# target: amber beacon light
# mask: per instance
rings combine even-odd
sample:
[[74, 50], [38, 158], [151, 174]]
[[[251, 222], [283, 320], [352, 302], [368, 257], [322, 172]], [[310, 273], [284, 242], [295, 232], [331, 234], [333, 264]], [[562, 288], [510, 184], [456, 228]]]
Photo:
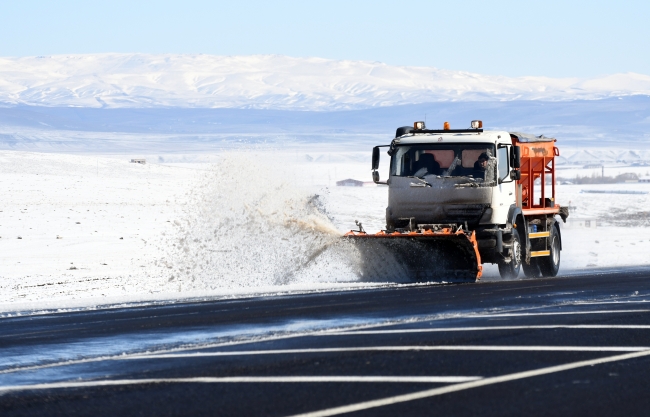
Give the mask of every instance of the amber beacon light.
[[479, 129], [483, 128], [483, 124], [481, 120], [472, 120], [471, 123], [471, 128], [474, 129]]
[[421, 121], [417, 121], [415, 122], [414, 123], [414, 129], [419, 130], [423, 130], [427, 127], [425, 127], [425, 122]]
[[449, 122], [444, 122], [443, 126], [443, 130], [450, 130], [450, 126]]

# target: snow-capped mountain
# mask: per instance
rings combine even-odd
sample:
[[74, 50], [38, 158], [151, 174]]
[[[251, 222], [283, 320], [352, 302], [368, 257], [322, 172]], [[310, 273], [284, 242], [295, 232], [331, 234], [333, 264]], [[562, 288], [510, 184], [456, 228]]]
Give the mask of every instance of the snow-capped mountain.
[[376, 62], [333, 60], [317, 58], [296, 58], [274, 55], [238, 56], [133, 54], [92, 54], [11, 58], [0, 58], [0, 104], [61, 107], [132, 108], [144, 107], [243, 108], [301, 110], [344, 110], [446, 101], [523, 100], [558, 100], [593, 99], [650, 93], [650, 76], [632, 73], [611, 75], [589, 79], [568, 78], [488, 76], [466, 72], [445, 70], [429, 67], [392, 66]]

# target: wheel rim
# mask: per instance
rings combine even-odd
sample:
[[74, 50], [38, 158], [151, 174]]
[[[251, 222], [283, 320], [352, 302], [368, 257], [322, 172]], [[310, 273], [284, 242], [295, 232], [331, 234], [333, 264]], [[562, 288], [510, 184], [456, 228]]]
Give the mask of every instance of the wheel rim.
[[520, 242], [516, 239], [513, 244], [513, 252], [512, 256], [513, 268], [518, 268], [521, 263], [521, 261]]
[[553, 239], [551, 249], [552, 247], [552, 257], [553, 263], [554, 265], [558, 265], [559, 261], [559, 249], [558, 240], [556, 236], [554, 236]]

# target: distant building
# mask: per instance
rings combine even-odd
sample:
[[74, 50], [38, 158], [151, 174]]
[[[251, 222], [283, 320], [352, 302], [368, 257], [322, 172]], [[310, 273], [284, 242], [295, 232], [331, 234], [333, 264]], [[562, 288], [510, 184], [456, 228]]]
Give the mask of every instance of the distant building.
[[131, 163], [146, 164], [146, 159], [131, 159], [130, 161]]
[[362, 187], [365, 183], [362, 181], [351, 179], [344, 179], [346, 180], [337, 181], [336, 184], [338, 186], [345, 186]]

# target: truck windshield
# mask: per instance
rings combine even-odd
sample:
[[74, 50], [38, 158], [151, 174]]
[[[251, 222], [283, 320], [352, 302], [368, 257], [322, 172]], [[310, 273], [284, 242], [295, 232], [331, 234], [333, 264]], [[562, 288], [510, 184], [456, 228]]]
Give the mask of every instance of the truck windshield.
[[419, 145], [406, 145], [398, 146], [392, 158], [391, 167], [391, 175], [396, 176], [424, 178], [431, 175], [445, 177], [469, 177], [484, 181], [487, 172], [493, 172], [496, 164], [494, 157], [494, 145], [484, 144], [421, 144]]

